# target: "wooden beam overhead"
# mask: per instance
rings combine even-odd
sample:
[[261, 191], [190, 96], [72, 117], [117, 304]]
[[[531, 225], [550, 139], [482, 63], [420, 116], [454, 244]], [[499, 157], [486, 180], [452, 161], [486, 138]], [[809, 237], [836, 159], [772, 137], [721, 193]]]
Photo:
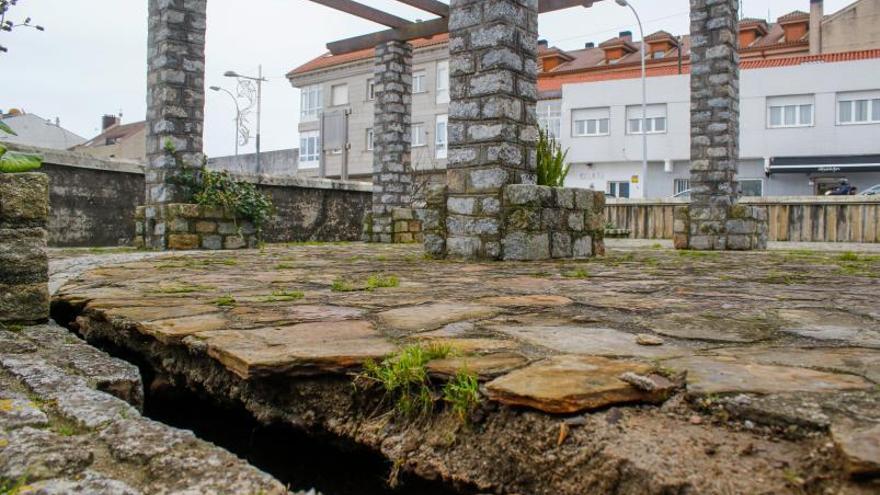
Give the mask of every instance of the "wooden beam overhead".
[[401, 28], [413, 23], [411, 21], [393, 15], [366, 5], [361, 4], [352, 0], [311, 0], [311, 1], [373, 22], [397, 29]]
[[410, 24], [401, 28], [388, 30], [329, 43], [327, 45], [328, 50], [335, 55], [373, 48], [380, 44], [390, 41], [408, 41], [421, 38], [427, 38], [448, 32], [448, 18], [439, 18], [432, 20]]
[[[408, 41], [423, 38], [428, 38], [448, 32], [448, 18], [444, 16], [438, 19], [415, 23], [406, 21], [405, 25], [384, 31], [333, 42], [327, 44], [328, 50], [334, 55], [374, 48], [379, 44], [391, 41]], [[539, 0], [539, 13], [546, 13], [580, 6], [588, 8], [600, 0]], [[340, 2], [357, 5], [373, 10], [349, 0], [311, 0], [356, 15], [357, 14], [329, 4]], [[397, 0], [403, 3], [420, 8], [422, 4], [428, 3], [428, 0]], [[430, 3], [436, 3], [442, 5], [448, 9], [447, 5], [430, 0]]]
[[398, 0], [399, 2], [442, 17], [449, 17], [449, 6], [446, 4], [436, 0]]

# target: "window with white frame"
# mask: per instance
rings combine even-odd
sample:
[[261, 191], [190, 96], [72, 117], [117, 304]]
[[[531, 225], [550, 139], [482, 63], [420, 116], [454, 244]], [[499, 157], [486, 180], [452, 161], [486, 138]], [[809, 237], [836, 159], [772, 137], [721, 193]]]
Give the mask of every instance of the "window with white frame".
[[548, 132], [551, 138], [559, 138], [561, 134], [561, 100], [542, 100], [537, 102], [537, 115], [539, 127], [544, 131]]
[[607, 106], [602, 108], [578, 109], [572, 111], [572, 132], [574, 137], [593, 136], [602, 136], [610, 134], [610, 110]]
[[427, 77], [427, 72], [423, 70], [421, 71], [413, 72], [412, 77], [412, 93], [422, 93], [427, 91], [426, 81]]
[[375, 82], [372, 78], [367, 80], [366, 87], [366, 99], [369, 101], [375, 100]]
[[450, 99], [449, 89], [450, 85], [449, 78], [449, 61], [442, 61], [437, 63], [437, 70], [436, 91], [437, 89], [436, 102], [439, 104], [448, 103]]
[[740, 195], [746, 197], [756, 196], [757, 197], [763, 196], [763, 179], [738, 179]]
[[320, 133], [317, 131], [311, 131], [307, 132], [302, 132], [300, 136], [299, 168], [303, 169], [312, 168], [318, 168], [320, 160]]
[[311, 121], [316, 120], [322, 110], [323, 100], [322, 85], [313, 85], [311, 86], [307, 86], [301, 89], [301, 121]]
[[674, 179], [674, 195], [676, 196], [681, 195], [686, 192], [690, 190], [690, 183], [689, 179]]
[[617, 198], [630, 198], [630, 182], [626, 181], [609, 181], [607, 187], [606, 191], [609, 196]]
[[366, 150], [370, 151], [374, 149], [374, 132], [373, 128], [369, 128], [367, 129], [366, 130]]
[[448, 128], [448, 115], [443, 114], [436, 117], [435, 139], [435, 157], [438, 159], [446, 159], [448, 154], [448, 138], [447, 134]]
[[411, 147], [421, 147], [426, 145], [426, 136], [425, 127], [423, 123], [413, 123], [411, 126]]
[[838, 102], [837, 119], [838, 125], [847, 125], [880, 123], [880, 91], [868, 91], [862, 92], [839, 93], [837, 98]]
[[339, 106], [346, 105], [349, 103], [349, 99], [348, 84], [340, 84], [331, 86], [331, 106]]
[[[667, 108], [666, 104], [647, 105], [646, 117], [645, 122], [646, 132], [649, 134], [667, 133]], [[642, 105], [627, 106], [627, 134], [642, 134]]]
[[796, 96], [780, 96], [767, 98], [768, 128], [804, 127], [812, 126], [814, 121], [814, 95], [798, 95]]

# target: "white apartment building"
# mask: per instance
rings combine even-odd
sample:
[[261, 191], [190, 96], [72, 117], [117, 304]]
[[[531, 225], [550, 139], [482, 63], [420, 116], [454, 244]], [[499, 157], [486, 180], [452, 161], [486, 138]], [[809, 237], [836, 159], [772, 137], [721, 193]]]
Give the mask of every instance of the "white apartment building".
[[[862, 190], [880, 183], [880, 49], [868, 52], [810, 57], [758, 64], [772, 67], [749, 68], [746, 63], [741, 75], [739, 178], [744, 195], [763, 196], [822, 194], [845, 178]], [[642, 171], [641, 80], [634, 78], [562, 85], [561, 98], [539, 102], [539, 117], [543, 126], [557, 133], [572, 167], [565, 185], [603, 190], [617, 197], [651, 198], [672, 196], [688, 189], [690, 146], [690, 77], [684, 74], [649, 78], [647, 99], [648, 165], [647, 176]]]
[[[845, 177], [862, 191], [880, 181], [880, 0], [858, 0], [831, 15], [825, 15], [822, 0], [810, 0], [808, 12], [794, 11], [770, 23], [761, 19], [742, 19], [739, 28], [741, 67], [741, 131], [739, 176], [744, 195], [821, 194]], [[567, 51], [539, 43], [538, 122], [561, 140], [572, 166], [566, 185], [599, 189], [619, 197], [667, 197], [688, 189], [690, 143], [689, 36], [674, 36], [661, 30], [645, 37], [648, 62], [648, 170], [642, 171], [640, 45], [628, 31], [599, 45], [590, 42], [583, 49]], [[351, 179], [370, 180], [372, 172], [373, 49], [341, 55], [324, 54], [289, 72], [288, 79], [301, 93], [299, 174], [335, 177], [346, 175]], [[446, 166], [449, 89], [448, 34], [413, 42], [412, 161], [415, 171], [442, 174]]]

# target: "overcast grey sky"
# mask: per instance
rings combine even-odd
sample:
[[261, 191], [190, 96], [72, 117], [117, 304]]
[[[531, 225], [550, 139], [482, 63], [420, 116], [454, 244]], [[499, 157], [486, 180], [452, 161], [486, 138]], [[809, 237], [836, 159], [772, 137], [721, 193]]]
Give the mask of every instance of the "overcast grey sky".
[[[11, 11], [13, 20], [20, 21], [27, 15], [46, 27], [46, 33], [26, 28], [0, 34], [0, 43], [8, 47], [10, 53], [0, 54], [0, 109], [19, 107], [48, 119], [60, 118], [63, 126], [89, 139], [99, 132], [101, 114], [122, 112], [126, 123], [145, 118], [146, 0], [21, 0]], [[263, 150], [272, 150], [298, 146], [299, 92], [290, 86], [284, 75], [291, 69], [323, 53], [328, 41], [376, 31], [381, 27], [304, 0], [208, 0], [207, 85], [221, 85], [233, 90], [232, 81], [221, 77], [225, 70], [254, 73], [261, 62], [270, 81], [264, 87]], [[588, 10], [573, 9], [541, 16], [540, 36], [563, 48], [578, 48], [588, 41], [601, 42], [628, 28], [639, 35], [630, 11], [605, 0]], [[205, 146], [210, 157], [234, 152], [233, 106], [227, 95], [208, 91], [207, 97]], [[630, 0], [641, 14], [647, 34], [663, 28], [677, 35], [688, 32], [688, 0]], [[809, 10], [809, 0], [744, 0], [744, 15], [774, 19], [794, 9]], [[428, 16], [392, 0], [361, 0], [365, 3], [411, 19]], [[837, 10], [855, 0], [826, 0], [826, 14]], [[253, 142], [241, 152], [253, 150]]]

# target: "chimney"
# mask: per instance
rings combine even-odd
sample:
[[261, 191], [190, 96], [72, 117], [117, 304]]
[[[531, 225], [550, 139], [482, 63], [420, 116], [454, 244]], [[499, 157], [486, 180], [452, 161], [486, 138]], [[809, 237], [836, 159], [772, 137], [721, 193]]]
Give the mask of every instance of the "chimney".
[[822, 23], [824, 15], [824, 4], [823, 0], [811, 0], [810, 5], [810, 16], [809, 35], [810, 55], [816, 55], [822, 53]]
[[102, 118], [102, 131], [105, 131], [111, 127], [120, 124], [120, 118], [116, 116], [112, 115], [104, 115]]
[[596, 47], [594, 46], [596, 46], [594, 42], [589, 42], [585, 43], [585, 49], [591, 49]]
[[541, 39], [539, 40], [538, 41], [538, 45], [539, 49], [547, 49], [549, 46], [549, 44], [547, 40], [545, 39]]
[[619, 38], [627, 42], [632, 42], [633, 36], [631, 31], [623, 31], [619, 33]]

